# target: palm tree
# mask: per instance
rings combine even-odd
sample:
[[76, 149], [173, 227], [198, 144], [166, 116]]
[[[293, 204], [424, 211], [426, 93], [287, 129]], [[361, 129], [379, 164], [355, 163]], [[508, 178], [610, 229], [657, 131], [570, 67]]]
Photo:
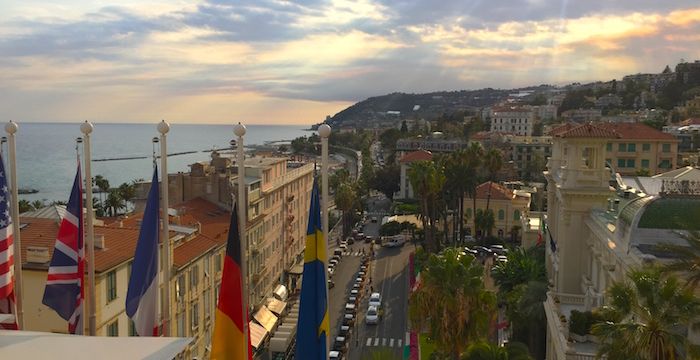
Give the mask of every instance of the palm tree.
[[124, 208], [123, 200], [118, 189], [110, 189], [107, 197], [105, 201], [105, 208], [110, 210], [110, 216], [116, 216], [120, 209]]
[[94, 178], [94, 184], [99, 188], [100, 192], [100, 201], [104, 203], [104, 198], [103, 194], [107, 192], [110, 188], [110, 185], [108, 180], [101, 175], [96, 175]]
[[124, 202], [124, 206], [123, 207], [128, 210], [130, 201], [136, 196], [136, 191], [135, 184], [133, 183], [123, 183], [118, 187], [119, 194], [121, 198]]
[[342, 225], [343, 233], [343, 237], [348, 235], [350, 224], [352, 217], [352, 213], [357, 207], [357, 194], [353, 186], [348, 182], [342, 182], [337, 187], [334, 197], [335, 205], [343, 212], [343, 221]]
[[477, 209], [475, 217], [475, 221], [477, 225], [477, 229], [482, 230], [482, 234], [489, 236], [491, 236], [492, 231], [495, 225], [495, 217], [493, 211], [489, 210]]
[[[467, 192], [472, 199], [473, 205], [472, 209], [475, 215], [476, 207], [477, 188], [480, 183], [481, 179], [479, 172], [482, 163], [483, 153], [483, 149], [478, 142], [474, 142], [467, 149], [465, 153], [464, 166], [468, 169], [466, 178], [463, 178], [467, 188]], [[473, 225], [474, 233], [476, 233], [477, 223], [476, 216], [473, 216]]]
[[34, 210], [31, 204], [28, 200], [24, 199], [20, 199], [18, 202], [19, 212], [20, 214], [26, 212]]
[[602, 340], [598, 355], [607, 355], [610, 360], [624, 359], [655, 360], [671, 360], [700, 357], [700, 346], [691, 344], [685, 332], [687, 326], [695, 326], [700, 318], [700, 299], [695, 297], [691, 288], [683, 286], [676, 276], [665, 276], [660, 268], [651, 267], [628, 272], [628, 281], [616, 282], [607, 290], [610, 305], [602, 308], [601, 315], [604, 320], [593, 325], [591, 332]]
[[506, 305], [506, 315], [510, 322], [514, 340], [527, 343], [531, 353], [537, 358], [544, 358], [545, 348], [546, 318], [543, 303], [546, 299], [546, 294], [548, 287], [544, 255], [544, 247], [540, 245], [528, 249], [516, 248], [509, 252], [507, 262], [499, 262], [493, 267], [492, 276], [499, 289], [499, 300]]
[[458, 359], [462, 351], [471, 342], [482, 338], [488, 331], [490, 322], [493, 318], [495, 303], [495, 295], [484, 288], [483, 268], [477, 260], [470, 256], [462, 256], [457, 248], [448, 248], [439, 254], [431, 254], [421, 273], [421, 286], [411, 295], [409, 303], [409, 317], [413, 328], [427, 331], [432, 338], [437, 342], [438, 347], [449, 351], [454, 359]]
[[429, 161], [417, 161], [412, 164], [408, 171], [409, 180], [415, 193], [421, 199], [421, 212], [426, 244], [428, 251], [433, 252], [437, 249], [434, 237], [435, 231], [435, 221], [437, 218], [437, 201], [439, 194], [445, 182], [445, 175], [441, 168], [436, 163]]
[[503, 160], [502, 155], [500, 151], [492, 147], [485, 155], [483, 164], [486, 171], [489, 182], [487, 195], [486, 210], [490, 209], [489, 208], [491, 195], [491, 187], [492, 183], [496, 180], [496, 176], [503, 166]]
[[532, 360], [532, 358], [529, 354], [528, 349], [524, 344], [515, 342], [506, 344], [505, 346], [501, 347], [495, 344], [483, 341], [479, 341], [470, 345], [467, 349], [466, 353], [460, 358], [463, 360]]
[[37, 209], [37, 210], [40, 209], [44, 207], [44, 202], [40, 200], [36, 200], [31, 203], [32, 208]]
[[700, 285], [700, 231], [691, 231], [688, 233], [677, 233], [689, 244], [686, 246], [672, 244], [671, 243], [658, 245], [659, 250], [672, 254], [674, 260], [662, 268], [663, 271], [673, 273], [680, 273], [684, 275], [681, 277], [687, 280], [687, 285], [695, 289]]

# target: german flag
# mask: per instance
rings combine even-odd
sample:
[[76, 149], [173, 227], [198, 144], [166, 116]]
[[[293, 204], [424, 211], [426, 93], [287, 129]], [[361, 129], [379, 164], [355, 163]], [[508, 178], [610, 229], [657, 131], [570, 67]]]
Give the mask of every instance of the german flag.
[[327, 291], [326, 268], [327, 259], [326, 246], [321, 224], [318, 184], [316, 178], [313, 183], [309, 215], [304, 262], [297, 335], [296, 354], [296, 359], [313, 360], [326, 360], [328, 355], [327, 340], [329, 333], [329, 320], [327, 304]]
[[217, 306], [214, 330], [212, 338], [212, 346], [211, 359], [251, 360], [252, 356], [249, 333], [244, 337], [244, 331], [247, 327], [247, 306], [245, 306], [246, 312], [243, 316], [244, 302], [242, 287], [241, 256], [241, 246], [238, 219], [238, 208], [237, 203], [231, 215], [230, 225], [218, 302]]

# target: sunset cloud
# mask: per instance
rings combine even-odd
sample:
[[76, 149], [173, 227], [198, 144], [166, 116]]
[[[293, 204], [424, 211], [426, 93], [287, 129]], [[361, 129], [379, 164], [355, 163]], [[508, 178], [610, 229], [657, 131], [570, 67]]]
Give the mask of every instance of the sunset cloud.
[[700, 9], [696, 1], [625, 0], [613, 2], [597, 0], [583, 2], [534, 0], [483, 1], [321, 0], [209, 0], [90, 2], [75, 0], [9, 0], [0, 4], [0, 106], [8, 117], [22, 121], [76, 121], [87, 117], [96, 121], [148, 121], [163, 117], [184, 122], [314, 123], [361, 99], [394, 91], [415, 92], [537, 85], [543, 83], [564, 84], [576, 81], [608, 80], [637, 72], [656, 72], [683, 59], [699, 59]]

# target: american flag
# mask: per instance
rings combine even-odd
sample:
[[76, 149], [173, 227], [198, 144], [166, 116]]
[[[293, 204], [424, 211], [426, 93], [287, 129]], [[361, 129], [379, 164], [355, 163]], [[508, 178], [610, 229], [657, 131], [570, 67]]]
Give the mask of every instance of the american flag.
[[[4, 163], [0, 154], [0, 314], [15, 314], [14, 274], [13, 237], [12, 223], [10, 214], [8, 190]], [[18, 329], [15, 317], [9, 318], [0, 320], [0, 328], [7, 329]]]
[[83, 334], [83, 318], [82, 314], [84, 294], [83, 284], [84, 270], [83, 216], [82, 205], [82, 181], [79, 163], [78, 168], [65, 214], [60, 224], [54, 251], [50, 265], [43, 299], [43, 303], [56, 311], [58, 315], [69, 322], [69, 333], [74, 334]]

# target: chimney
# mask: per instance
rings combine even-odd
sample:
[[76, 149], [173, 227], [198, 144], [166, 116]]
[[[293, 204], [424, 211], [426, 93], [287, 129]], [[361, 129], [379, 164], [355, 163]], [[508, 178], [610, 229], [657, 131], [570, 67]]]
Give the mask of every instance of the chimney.
[[27, 258], [27, 262], [29, 263], [44, 264], [50, 261], [49, 253], [49, 249], [46, 247], [28, 246], [26, 252]]
[[94, 247], [97, 249], [104, 249], [105, 247], [105, 238], [104, 234], [95, 234], [94, 237]]

